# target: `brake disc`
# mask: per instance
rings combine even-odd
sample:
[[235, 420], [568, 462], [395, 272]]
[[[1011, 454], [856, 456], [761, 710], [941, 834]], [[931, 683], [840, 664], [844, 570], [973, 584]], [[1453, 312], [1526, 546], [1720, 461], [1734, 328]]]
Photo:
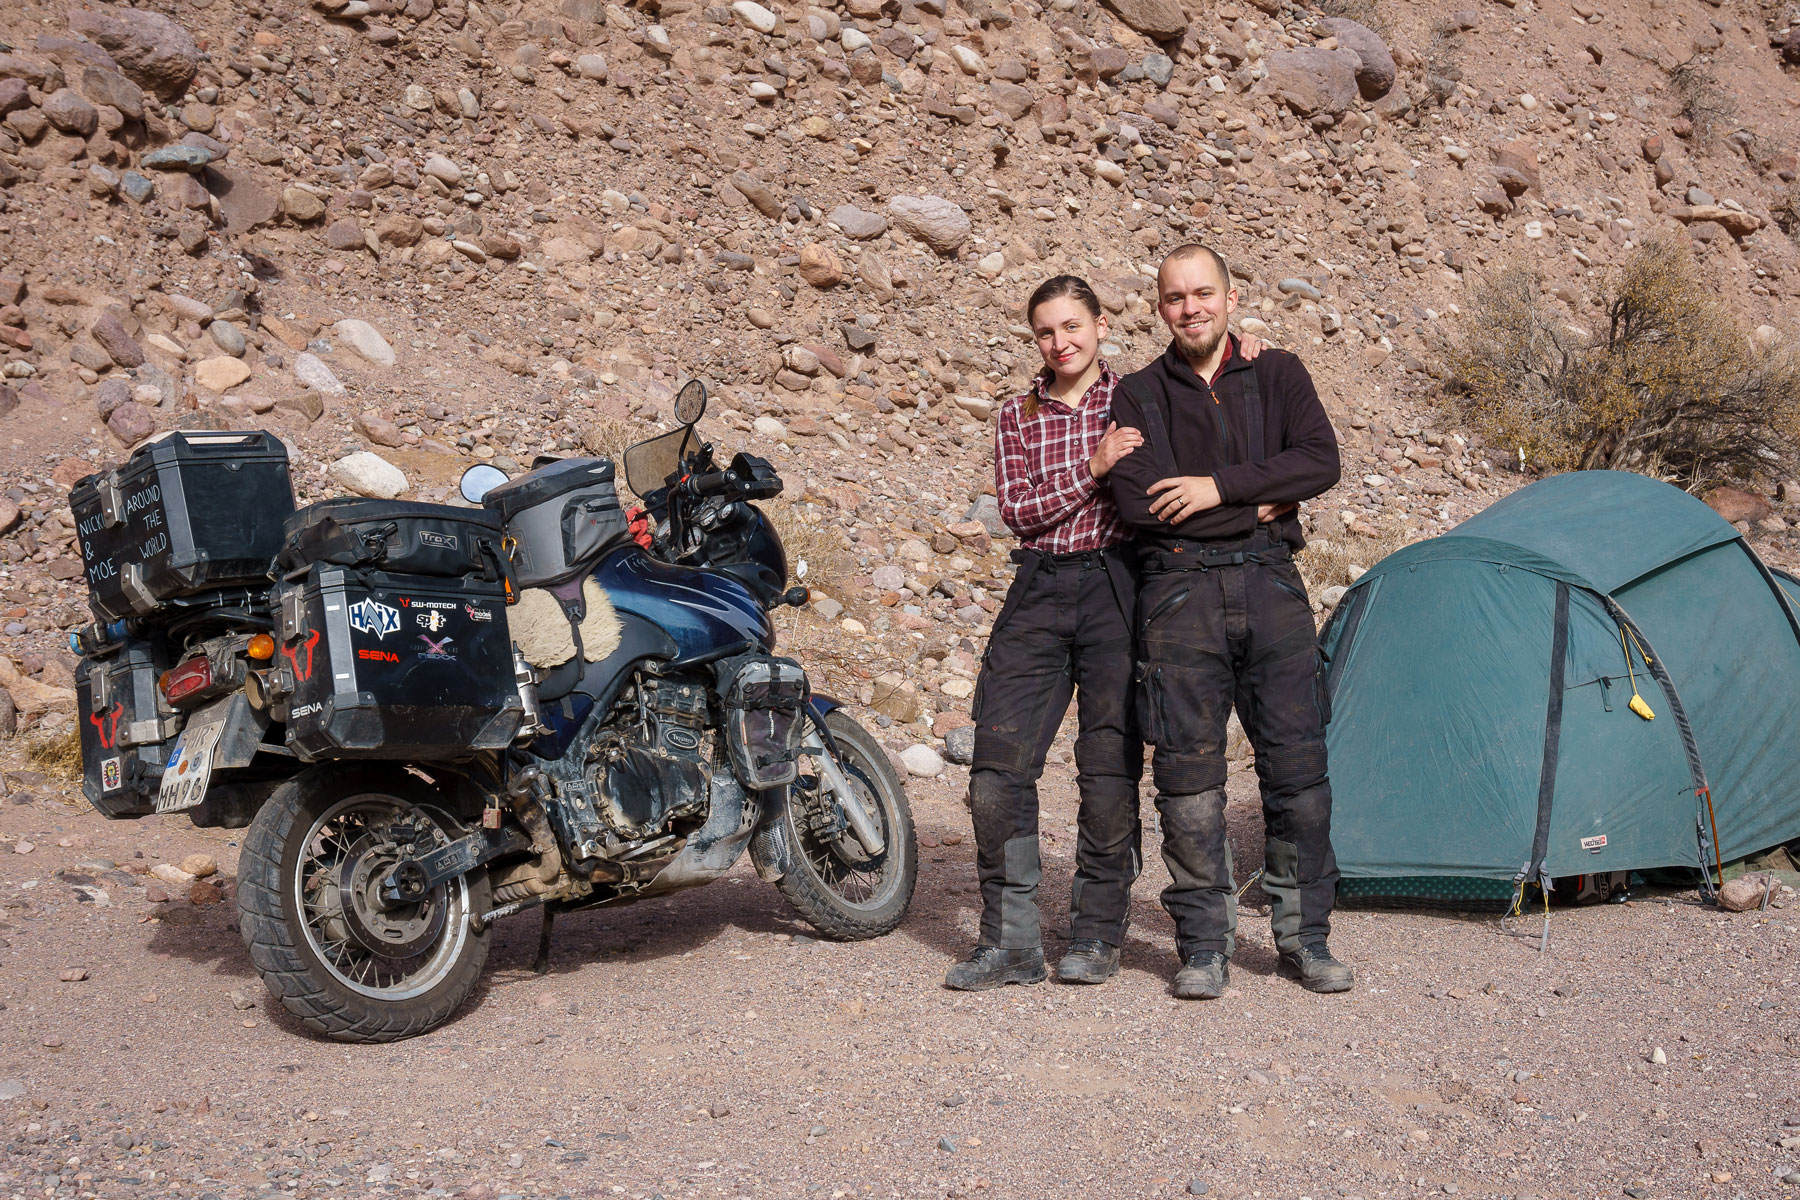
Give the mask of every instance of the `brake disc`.
[[419, 900], [390, 905], [381, 894], [381, 885], [402, 855], [387, 831], [370, 831], [353, 844], [339, 871], [339, 888], [343, 920], [353, 941], [369, 952], [385, 958], [404, 959], [422, 952], [436, 940], [445, 925], [446, 913], [441, 886]]

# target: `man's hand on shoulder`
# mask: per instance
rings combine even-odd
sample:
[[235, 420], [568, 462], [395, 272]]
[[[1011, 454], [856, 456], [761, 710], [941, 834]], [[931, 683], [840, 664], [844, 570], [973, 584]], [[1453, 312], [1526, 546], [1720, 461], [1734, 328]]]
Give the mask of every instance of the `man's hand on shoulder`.
[[1212, 477], [1190, 477], [1165, 478], [1151, 485], [1147, 490], [1150, 495], [1157, 497], [1150, 505], [1150, 513], [1161, 520], [1173, 524], [1220, 506], [1222, 501], [1217, 485]]

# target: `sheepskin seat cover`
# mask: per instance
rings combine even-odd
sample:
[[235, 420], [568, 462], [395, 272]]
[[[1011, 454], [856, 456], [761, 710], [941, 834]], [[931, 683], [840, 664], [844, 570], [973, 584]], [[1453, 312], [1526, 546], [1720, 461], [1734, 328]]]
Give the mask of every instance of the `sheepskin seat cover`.
[[[576, 640], [573, 626], [556, 596], [546, 589], [526, 589], [507, 615], [513, 641], [528, 663], [539, 669], [550, 669], [569, 661], [576, 654]], [[618, 616], [604, 589], [592, 579], [583, 581], [582, 592], [587, 614], [579, 627], [583, 660], [593, 662], [605, 658], [619, 647], [622, 630]]]

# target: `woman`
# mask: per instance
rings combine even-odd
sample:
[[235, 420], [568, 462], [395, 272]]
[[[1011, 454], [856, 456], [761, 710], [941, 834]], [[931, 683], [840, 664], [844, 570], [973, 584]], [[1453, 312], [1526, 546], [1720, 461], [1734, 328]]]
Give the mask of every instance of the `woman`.
[[[1059, 980], [1100, 984], [1116, 973], [1127, 920], [1130, 888], [1140, 869], [1139, 781], [1143, 757], [1131, 707], [1136, 579], [1125, 527], [1106, 492], [1107, 472], [1143, 441], [1137, 430], [1117, 428], [1111, 421], [1112, 396], [1120, 378], [1098, 355], [1109, 324], [1090, 285], [1072, 275], [1059, 275], [1033, 291], [1025, 311], [1045, 367], [1028, 392], [1001, 406], [996, 432], [996, 488], [1002, 520], [1022, 539], [1012, 558], [1019, 568], [992, 630], [971, 710], [977, 729], [970, 790], [983, 909], [978, 943], [970, 957], [948, 969], [945, 986], [967, 991], [1046, 979], [1035, 894], [1040, 875], [1037, 779], [1073, 694], [1080, 724], [1075, 749], [1080, 805], [1069, 949], [1058, 965]], [[1252, 338], [1241, 350], [1250, 358], [1262, 349]]]

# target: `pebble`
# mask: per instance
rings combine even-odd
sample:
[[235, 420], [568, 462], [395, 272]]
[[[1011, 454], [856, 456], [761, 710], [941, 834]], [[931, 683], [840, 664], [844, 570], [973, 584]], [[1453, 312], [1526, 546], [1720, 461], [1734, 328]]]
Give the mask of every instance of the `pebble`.
[[1649, 1057], [1649, 1062], [1653, 1065], [1666, 1065], [1667, 1061], [1666, 1053], [1662, 1047], [1658, 1046], [1653, 1049]]
[[900, 758], [910, 775], [925, 778], [931, 778], [943, 773], [946, 764], [943, 757], [930, 747], [922, 744], [915, 744], [900, 753]]
[[382, 334], [372, 325], [359, 319], [345, 319], [337, 322], [332, 328], [339, 339], [360, 357], [371, 364], [383, 367], [392, 367], [396, 360], [394, 351]]
[[302, 352], [296, 356], [293, 366], [294, 378], [306, 389], [331, 398], [343, 398], [346, 394], [346, 388], [325, 363], [310, 352]]
[[374, 453], [365, 451], [351, 454], [331, 464], [329, 472], [335, 482], [358, 495], [381, 499], [395, 499], [406, 491], [409, 485], [406, 477], [400, 469]]
[[240, 359], [226, 355], [205, 360], [195, 367], [195, 379], [200, 386], [214, 392], [224, 392], [248, 380], [252, 373], [250, 367]]
[[196, 878], [204, 878], [216, 874], [218, 869], [215, 859], [210, 855], [203, 853], [195, 853], [184, 857], [179, 864], [180, 869]]
[[1200, 1179], [1191, 1179], [1186, 1186], [1187, 1194], [1194, 1196], [1203, 1196], [1208, 1194], [1210, 1190], [1209, 1184], [1205, 1181]]
[[755, 432], [761, 436], [778, 440], [784, 440], [790, 435], [787, 428], [779, 419], [765, 415], [756, 418], [752, 426]]
[[735, 0], [730, 7], [730, 11], [744, 24], [765, 35], [772, 35], [778, 27], [779, 19], [774, 12], [753, 0]]

